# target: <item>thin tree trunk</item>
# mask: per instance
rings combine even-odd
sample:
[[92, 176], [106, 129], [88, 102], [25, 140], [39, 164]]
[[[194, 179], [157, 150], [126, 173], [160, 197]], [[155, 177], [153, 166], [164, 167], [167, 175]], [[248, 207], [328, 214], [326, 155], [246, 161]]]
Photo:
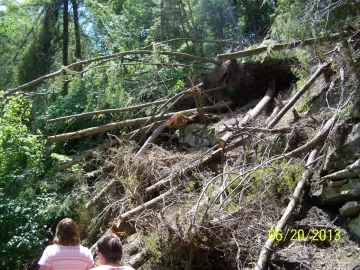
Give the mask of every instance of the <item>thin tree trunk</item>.
[[139, 214], [139, 213], [144, 211], [147, 209], [152, 208], [158, 203], [163, 201], [165, 197], [169, 196], [180, 188], [180, 186], [175, 186], [166, 192], [155, 198], [142, 204], [142, 205], [136, 207], [120, 215], [120, 219], [121, 223], [128, 221], [131, 218], [135, 215]]
[[[76, 0], [71, 0], [72, 4], [74, 19], [75, 38], [75, 56], [76, 62], [79, 61], [81, 61], [81, 37], [79, 20], [78, 9], [78, 4]], [[78, 71], [82, 71], [82, 66], [80, 65], [75, 69]]]
[[[68, 55], [69, 35], [68, 27], [69, 25], [69, 21], [68, 4], [68, 0], [64, 0], [63, 5], [63, 51], [62, 49], [63, 57], [63, 66], [68, 66], [69, 62]], [[65, 95], [69, 94], [68, 93], [68, 81], [66, 81], [66, 75], [65, 77], [65, 81], [63, 86], [63, 90], [62, 94]]]
[[149, 144], [153, 143], [156, 138], [160, 135], [162, 131], [166, 128], [168, 121], [166, 121], [160, 125], [153, 133], [143, 145], [141, 148], [135, 155], [136, 156], [140, 155], [149, 145]]
[[160, 42], [163, 42], [164, 40], [164, 31], [165, 27], [164, 23], [165, 25], [164, 18], [164, 0], [161, 0], [160, 5]]

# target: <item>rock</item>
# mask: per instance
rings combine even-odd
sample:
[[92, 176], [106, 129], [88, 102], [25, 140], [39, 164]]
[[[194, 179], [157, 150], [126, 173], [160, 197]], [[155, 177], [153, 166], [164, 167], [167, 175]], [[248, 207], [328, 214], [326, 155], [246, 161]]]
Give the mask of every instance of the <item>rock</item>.
[[339, 133], [333, 136], [338, 136], [339, 138], [334, 139], [338, 141], [337, 144], [341, 141], [340, 145], [334, 145], [330, 147], [325, 160], [323, 170], [326, 171], [332, 170], [335, 171], [341, 170], [350, 164], [354, 163], [356, 160], [360, 158], [360, 123], [356, 123], [352, 128], [350, 133], [346, 136], [344, 140], [340, 137], [344, 137], [340, 134], [347, 133], [347, 128], [339, 128], [335, 133]]
[[348, 202], [339, 209], [340, 214], [344, 217], [355, 217], [359, 215], [360, 213], [360, 204], [356, 201], [352, 201]]
[[352, 219], [351, 220], [348, 225], [348, 227], [349, 233], [357, 237], [358, 238], [360, 238], [360, 216], [357, 217]]
[[218, 139], [216, 135], [215, 130], [213, 127], [207, 126], [203, 124], [190, 124], [184, 128], [179, 130], [178, 134], [180, 143], [185, 143], [190, 146], [199, 148], [204, 147], [212, 146], [216, 143]]
[[[321, 192], [320, 199], [322, 205], [327, 204], [338, 205], [342, 205], [346, 203], [347, 202], [354, 200], [359, 200], [360, 198], [360, 178], [355, 178], [357, 179], [350, 179], [347, 184], [343, 183], [342, 185], [332, 185], [325, 186], [323, 187]], [[338, 181], [333, 181], [336, 182], [340, 182]]]

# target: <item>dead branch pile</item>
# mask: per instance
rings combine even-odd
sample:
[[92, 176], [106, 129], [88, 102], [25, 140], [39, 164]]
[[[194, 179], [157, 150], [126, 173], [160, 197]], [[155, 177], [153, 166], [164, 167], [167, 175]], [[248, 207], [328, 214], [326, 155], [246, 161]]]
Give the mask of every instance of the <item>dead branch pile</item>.
[[[338, 119], [337, 114], [349, 105], [346, 96], [341, 94], [336, 109], [330, 106], [326, 96], [327, 115], [305, 115], [293, 110], [293, 115], [287, 112], [300, 100], [305, 101], [303, 95], [324, 73], [326, 68], [330, 67], [332, 60], [322, 62], [300, 90], [291, 97], [284, 95], [276, 100], [281, 104], [268, 122], [265, 117], [258, 117], [271, 102], [278, 91], [276, 81], [269, 80], [266, 85], [272, 85], [261, 101], [249, 113], [240, 115], [234, 110], [235, 123], [223, 129], [230, 132], [222, 146], [216, 145], [200, 153], [186, 155], [168, 151], [156, 146], [136, 153], [137, 147], [123, 142], [118, 150], [111, 150], [92, 160], [90, 165], [102, 167], [106, 174], [105, 181], [95, 192], [94, 200], [102, 202], [107, 210], [107, 224], [111, 224], [111, 230], [126, 239], [133, 234], [141, 235], [141, 246], [131, 256], [127, 256], [129, 263], [138, 267], [142, 265], [169, 267], [185, 265], [186, 270], [195, 268], [238, 269], [254, 266], [258, 269], [264, 269], [271, 260], [281, 260], [278, 255], [270, 257], [280, 247], [275, 241], [268, 239], [269, 229], [273, 227], [277, 230], [292, 227], [297, 214], [304, 204], [302, 200], [305, 188], [311, 180], [311, 167], [320, 168], [326, 154], [328, 137]], [[357, 161], [343, 171], [324, 177], [324, 179], [334, 179], [341, 176], [353, 177], [359, 166]], [[114, 180], [118, 182], [120, 191], [109, 201], [110, 193]], [[307, 134], [300, 139], [296, 133], [305, 126]], [[228, 67], [239, 68], [235, 62], [227, 62]], [[310, 126], [308, 117], [317, 123]], [[335, 89], [337, 79], [333, 78]], [[314, 158], [317, 151], [319, 158]], [[221, 73], [221, 67], [216, 72]]]

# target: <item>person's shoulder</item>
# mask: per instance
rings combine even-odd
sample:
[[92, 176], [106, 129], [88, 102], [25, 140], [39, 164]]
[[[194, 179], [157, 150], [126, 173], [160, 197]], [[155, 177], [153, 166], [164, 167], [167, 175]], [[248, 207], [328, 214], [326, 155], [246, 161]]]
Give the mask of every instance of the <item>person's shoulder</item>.
[[133, 270], [135, 269], [129, 266], [122, 266], [118, 269], [123, 270]]
[[80, 246], [80, 250], [87, 252], [90, 252], [90, 249], [81, 245]]
[[102, 265], [104, 266], [100, 266], [90, 269], [91, 270], [107, 270], [109, 269], [114, 270], [112, 269], [119, 270], [135, 270], [135, 269], [129, 266], [125, 266], [113, 267], [110, 268], [107, 266]]
[[89, 270], [107, 270], [107, 268], [103, 266], [100, 266], [92, 268]]
[[54, 244], [48, 246], [44, 249], [47, 250], [53, 250], [57, 249], [58, 245]]

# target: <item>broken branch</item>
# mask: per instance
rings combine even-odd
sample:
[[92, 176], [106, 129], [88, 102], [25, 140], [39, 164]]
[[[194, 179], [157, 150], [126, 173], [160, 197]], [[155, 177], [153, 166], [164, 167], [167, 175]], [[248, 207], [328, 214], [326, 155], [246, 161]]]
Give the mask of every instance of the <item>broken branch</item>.
[[[285, 212], [282, 217], [278, 222], [275, 228], [275, 231], [279, 231], [284, 229], [290, 219], [295, 208], [296, 207], [306, 183], [311, 175], [307, 169], [303, 174], [301, 179], [298, 183], [292, 196]], [[256, 270], [261, 270], [265, 269], [268, 259], [270, 255], [273, 250], [273, 246], [275, 242], [274, 239], [268, 238], [260, 253], [258, 261], [255, 267]], [[308, 158], [307, 165], [314, 161], [315, 157], [316, 157], [317, 151], [313, 150]]]
[[303, 86], [286, 104], [275, 117], [267, 126], [266, 128], [270, 129], [274, 127], [280, 120], [284, 115], [296, 102], [306, 91], [314, 82], [323, 72], [325, 68], [326, 68], [331, 64], [332, 60], [330, 60], [324, 62], [310, 78]]

